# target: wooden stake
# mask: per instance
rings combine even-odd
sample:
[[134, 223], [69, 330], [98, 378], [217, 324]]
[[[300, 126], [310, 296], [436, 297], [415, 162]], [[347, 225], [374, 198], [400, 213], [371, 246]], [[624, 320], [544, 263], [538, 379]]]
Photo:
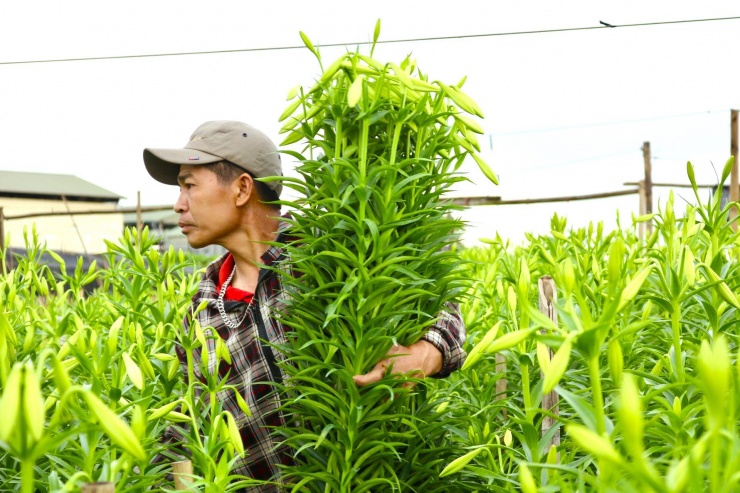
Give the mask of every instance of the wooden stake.
[[136, 222], [137, 226], [137, 232], [141, 232], [143, 228], [142, 214], [141, 203], [141, 193], [139, 190], [137, 193]]
[[115, 493], [115, 485], [110, 482], [98, 482], [94, 483], [88, 483], [83, 485], [81, 489], [81, 493]]
[[[538, 280], [539, 298], [539, 310], [553, 321], [557, 325], [558, 321], [557, 312], [554, 305], [557, 301], [557, 294], [555, 282], [550, 276], [543, 276]], [[555, 416], [559, 416], [559, 394], [554, 390], [542, 397], [542, 409], [551, 411]], [[543, 418], [542, 425], [542, 435], [544, 436], [552, 426], [556, 424], [557, 420], [551, 416], [547, 415]], [[558, 430], [554, 435], [550, 441], [550, 446], [554, 445], [557, 447], [560, 443], [560, 431]], [[548, 348], [549, 356], [551, 360], [553, 356], [552, 350]]]
[[173, 474], [175, 489], [178, 490], [188, 490], [190, 485], [193, 481], [192, 474], [193, 476], [192, 463], [190, 460], [181, 461], [172, 463], [173, 469]]
[[5, 218], [3, 210], [3, 207], [0, 207], [0, 275], [5, 275], [11, 268], [13, 256], [10, 253], [10, 245], [6, 244], [5, 229]]
[[[645, 183], [643, 179], [639, 183], [639, 215], [643, 215], [646, 214], [646, 202]], [[646, 226], [644, 222], [640, 222], [638, 225], [638, 235], [640, 239], [644, 239], [645, 237]]]
[[[503, 376], [496, 381], [495, 391], [496, 389], [496, 400], [503, 400], [507, 399], [507, 388], [508, 382], [506, 377], [507, 365], [505, 356], [498, 352], [495, 356], [495, 372], [498, 374]], [[503, 406], [502, 411], [502, 418], [506, 419], [508, 415], [507, 408]]]
[[[650, 214], [653, 210], [652, 177], [651, 179], [651, 157], [650, 142], [644, 142], [642, 149], [643, 150], [644, 164], [644, 171], [645, 175], [644, 182], [645, 204], [645, 214]], [[649, 236], [652, 232], [652, 221], [646, 223], [646, 235]]]
[[[730, 202], [736, 203], [739, 199], [740, 191], [738, 188], [738, 110], [731, 110], [731, 155], [735, 158], [730, 177], [730, 194], [729, 198]], [[729, 218], [733, 231], [737, 231], [737, 225], [736, 218], [738, 214], [737, 207], [732, 207], [729, 212]]]
[[3, 256], [2, 260], [4, 263], [5, 259], [4, 253], [5, 247], [5, 241], [4, 220], [3, 207], [0, 207], [0, 252]]

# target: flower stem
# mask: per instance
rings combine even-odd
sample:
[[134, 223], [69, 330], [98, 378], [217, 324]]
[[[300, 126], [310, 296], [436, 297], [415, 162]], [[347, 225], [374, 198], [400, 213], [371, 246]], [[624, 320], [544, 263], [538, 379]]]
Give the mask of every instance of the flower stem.
[[523, 404], [524, 402], [525, 413], [528, 422], [534, 426], [534, 417], [535, 413], [531, 403], [530, 377], [529, 374], [529, 366], [523, 363], [520, 367], [522, 382]]
[[600, 435], [605, 435], [604, 408], [604, 402], [600, 377], [599, 355], [589, 358], [588, 363], [592, 392], [595, 419], [596, 423], [596, 432]]
[[34, 493], [34, 469], [35, 463], [31, 460], [21, 460], [21, 493]]
[[675, 362], [675, 369], [676, 379], [680, 382], [684, 380], [684, 371], [682, 358], [681, 343], [680, 311], [680, 305], [674, 301], [671, 319]]

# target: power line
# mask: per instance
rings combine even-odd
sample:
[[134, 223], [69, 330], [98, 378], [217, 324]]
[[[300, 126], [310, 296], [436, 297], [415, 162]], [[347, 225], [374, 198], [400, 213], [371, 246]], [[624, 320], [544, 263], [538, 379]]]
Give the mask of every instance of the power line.
[[[391, 40], [378, 40], [376, 44], [388, 44], [450, 40], [537, 34], [544, 34], [565, 32], [634, 27], [641, 27], [665, 25], [723, 21], [740, 19], [740, 15], [733, 17], [726, 17], [640, 23], [613, 25], [600, 21], [600, 25], [594, 26], [524, 31], [518, 31], [478, 34], [426, 37], [410, 38]], [[179, 56], [220, 54], [305, 49], [304, 45], [283, 46], [190, 52], [179, 52], [152, 54], [126, 55], [53, 59], [47, 59], [0, 62], [0, 65], [12, 65], [103, 60], [146, 58]], [[316, 44], [316, 47], [320, 48], [365, 45], [372, 44], [372, 41], [363, 41], [361, 42]]]
[[538, 133], [544, 133], [556, 131], [565, 131], [582, 129], [591, 127], [621, 125], [627, 124], [648, 122], [660, 120], [667, 120], [711, 115], [726, 111], [727, 110], [704, 110], [706, 111], [678, 114], [670, 114], [631, 119], [601, 121], [579, 124], [541, 128], [525, 129], [497, 132], [492, 132], [488, 135], [492, 137], [503, 137], [523, 135]]

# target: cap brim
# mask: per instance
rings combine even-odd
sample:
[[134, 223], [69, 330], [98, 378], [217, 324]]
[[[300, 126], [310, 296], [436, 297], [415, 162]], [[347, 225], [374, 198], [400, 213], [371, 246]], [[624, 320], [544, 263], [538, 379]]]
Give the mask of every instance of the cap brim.
[[178, 185], [177, 179], [181, 165], [190, 165], [195, 166], [199, 165], [212, 164], [223, 160], [223, 158], [201, 151], [190, 149], [157, 149], [145, 148], [143, 155], [146, 168], [151, 177], [162, 183], [170, 185]]

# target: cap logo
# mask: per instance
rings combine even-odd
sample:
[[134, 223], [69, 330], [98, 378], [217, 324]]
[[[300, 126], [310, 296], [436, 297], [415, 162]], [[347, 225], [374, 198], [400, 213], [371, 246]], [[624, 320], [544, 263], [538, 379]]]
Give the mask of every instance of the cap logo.
[[192, 161], [196, 161], [199, 160], [199, 156], [189, 156], [188, 159]]

